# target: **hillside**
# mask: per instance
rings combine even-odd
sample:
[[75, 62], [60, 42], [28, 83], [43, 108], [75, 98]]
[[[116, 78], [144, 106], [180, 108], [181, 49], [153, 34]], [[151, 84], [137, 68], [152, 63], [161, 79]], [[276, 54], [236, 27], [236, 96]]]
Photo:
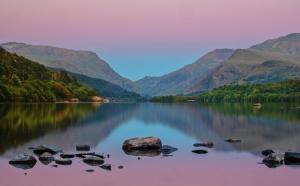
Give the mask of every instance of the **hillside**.
[[150, 100], [153, 102], [203, 102], [212, 103], [229, 102], [233, 103], [237, 102], [241, 103], [242, 102], [248, 102], [252, 103], [263, 102], [300, 102], [300, 80], [289, 80], [287, 81], [274, 83], [256, 84], [234, 85], [226, 85], [201, 94], [197, 96], [161, 96], [155, 97]]
[[12, 42], [0, 45], [8, 51], [25, 57], [31, 60], [35, 61], [48, 67], [63, 69], [67, 71], [88, 76], [93, 78], [102, 79], [117, 85], [121, 86], [121, 87], [134, 92], [135, 88], [131, 81], [121, 76], [112, 69], [105, 61], [98, 57], [96, 53], [91, 52], [87, 51], [83, 51], [73, 50], [48, 46], [32, 45], [21, 43], [16, 43]]
[[139, 92], [143, 95], [155, 96], [160, 95], [170, 95], [183, 94], [195, 84], [205, 78], [210, 72], [221, 64], [229, 58], [235, 50], [227, 49], [217, 49], [207, 54], [198, 60], [194, 63], [186, 66], [176, 71], [166, 75], [159, 77], [147, 77], [136, 82], [135, 81], [136, 86], [140, 88], [141, 92]]
[[80, 84], [74, 79], [65, 72], [54, 72], [49, 70], [44, 66], [18, 55], [9, 53], [4, 49], [0, 47], [0, 102], [51, 102], [71, 99], [72, 98], [78, 98], [83, 101], [89, 100], [91, 96], [97, 95], [97, 93], [92, 89]]

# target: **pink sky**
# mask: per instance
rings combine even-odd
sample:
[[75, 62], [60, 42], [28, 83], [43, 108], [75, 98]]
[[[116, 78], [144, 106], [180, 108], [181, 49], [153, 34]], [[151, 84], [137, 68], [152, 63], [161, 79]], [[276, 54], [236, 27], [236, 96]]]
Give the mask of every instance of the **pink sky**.
[[[120, 73], [133, 79], [139, 78], [145, 75], [159, 75], [176, 69], [185, 64], [191, 63], [203, 54], [211, 49], [229, 47], [229, 48], [246, 47], [266, 39], [288, 34], [294, 32], [300, 32], [300, 0], [295, 0], [0, 0], [0, 42], [17, 41], [38, 44], [46, 44], [69, 48], [93, 50], [110, 63]], [[161, 70], [155, 70], [158, 64], [161, 65]]]

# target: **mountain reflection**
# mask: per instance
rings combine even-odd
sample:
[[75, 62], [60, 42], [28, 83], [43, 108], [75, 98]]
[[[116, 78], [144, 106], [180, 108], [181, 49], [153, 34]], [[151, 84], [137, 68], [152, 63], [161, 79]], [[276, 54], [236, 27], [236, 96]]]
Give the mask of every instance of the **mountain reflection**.
[[[108, 137], [111, 132], [131, 119], [137, 119], [145, 125], [160, 124], [177, 130], [195, 139], [195, 141], [206, 140], [210, 140], [214, 142], [216, 151], [229, 151], [234, 150], [255, 153], [266, 148], [271, 148], [281, 150], [300, 150], [300, 127], [299, 123], [300, 119], [300, 110], [294, 105], [277, 104], [273, 105], [264, 105], [262, 109], [258, 110], [253, 109], [251, 105], [211, 105], [185, 104], [156, 104], [145, 103], [141, 104], [106, 104], [102, 105], [84, 104], [28, 104], [0, 105], [0, 154], [4, 157], [10, 157], [18, 153], [26, 151], [27, 147], [41, 144], [58, 146], [67, 151], [74, 149], [75, 144], [89, 144], [93, 147], [97, 146], [102, 141]], [[240, 144], [228, 144], [223, 141], [227, 138], [239, 138], [244, 141]]]

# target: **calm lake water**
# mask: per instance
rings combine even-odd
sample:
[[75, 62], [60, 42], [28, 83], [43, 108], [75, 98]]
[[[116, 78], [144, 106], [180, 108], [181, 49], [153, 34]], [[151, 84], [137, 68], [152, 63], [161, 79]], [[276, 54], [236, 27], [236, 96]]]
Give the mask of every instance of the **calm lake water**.
[[[113, 186], [132, 186], [136, 185], [151, 186], [194, 186], [198, 185], [219, 186], [251, 186], [255, 185], [290, 186], [299, 185], [300, 179], [300, 166], [289, 166], [285, 165], [275, 168], [270, 168], [260, 163], [263, 158], [260, 154], [261, 150], [269, 148], [282, 151], [300, 151], [300, 105], [286, 104], [275, 104], [265, 105], [260, 109], [255, 109], [250, 105], [211, 105], [189, 104], [158, 104], [145, 103], [141, 104], [46, 104], [0, 105], [0, 186], [92, 186], [96, 185]], [[42, 145], [58, 146], [66, 152], [74, 152], [76, 144], [89, 144], [96, 153], [109, 153], [111, 157], [105, 161], [113, 165], [112, 171], [106, 171], [98, 167], [91, 167], [85, 164], [79, 159], [74, 159], [73, 164], [69, 166], [60, 166], [56, 168], [44, 165], [39, 162], [31, 169], [25, 170], [16, 168], [8, 164], [8, 160], [21, 153], [31, 153], [28, 147]], [[156, 136], [162, 139], [163, 144], [171, 145], [180, 149], [168, 157], [142, 157], [140, 161], [134, 156], [126, 155], [122, 149], [123, 140], [138, 136]], [[194, 143], [204, 140], [214, 141], [214, 148], [208, 149], [208, 154], [202, 155], [192, 153]], [[236, 138], [243, 139], [242, 143], [231, 144], [223, 141], [228, 138]], [[84, 171], [91, 168], [95, 170], [92, 174]], [[124, 169], [118, 169], [118, 165], [123, 165]]]

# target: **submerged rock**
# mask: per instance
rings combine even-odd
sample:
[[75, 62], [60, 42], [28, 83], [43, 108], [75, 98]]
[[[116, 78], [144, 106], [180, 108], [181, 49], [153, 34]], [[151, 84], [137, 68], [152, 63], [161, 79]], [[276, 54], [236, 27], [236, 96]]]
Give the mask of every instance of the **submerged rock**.
[[85, 159], [84, 157], [83, 162], [91, 166], [98, 166], [103, 164], [104, 163], [104, 159], [94, 156], [85, 156]]
[[161, 153], [164, 155], [168, 155], [178, 150], [179, 149], [168, 145], [163, 145], [161, 149]]
[[100, 167], [105, 170], [111, 171], [111, 164], [103, 164], [105, 165], [101, 165]]
[[52, 154], [50, 155], [54, 155], [60, 152], [61, 152], [63, 151], [55, 147], [50, 147], [42, 145], [39, 146], [34, 148], [33, 151], [35, 154], [39, 156], [40, 155], [46, 152]]
[[95, 171], [92, 169], [89, 169], [85, 170], [85, 171], [90, 173]]
[[201, 149], [197, 149], [199, 150], [194, 150], [191, 152], [198, 154], [206, 154], [209, 152], [207, 150]]
[[129, 155], [138, 156], [147, 156], [151, 157], [160, 155], [162, 146], [161, 140], [159, 138], [153, 137], [143, 137], [141, 138], [134, 138], [126, 140], [124, 142], [122, 147], [124, 152]]
[[24, 154], [21, 154], [17, 156], [16, 157], [9, 161], [9, 164], [17, 168], [20, 168], [26, 170], [26, 169], [30, 169], [34, 167], [37, 161], [33, 156], [28, 155]]
[[273, 153], [274, 153], [274, 151], [270, 149], [265, 149], [267, 150], [263, 150], [262, 153], [261, 151], [262, 155], [267, 156]]
[[47, 152], [45, 152], [39, 156], [39, 159], [42, 164], [47, 165], [51, 163], [54, 159], [53, 155]]
[[72, 164], [72, 160], [68, 159], [55, 159], [55, 163], [61, 165], [71, 165]]
[[243, 141], [239, 139], [234, 139], [230, 138], [232, 139], [226, 139], [225, 141], [229, 143], [239, 143]]
[[269, 154], [266, 158], [263, 159], [263, 163], [269, 167], [272, 168], [277, 167], [283, 164], [284, 160], [284, 154], [282, 153], [278, 153], [277, 152]]
[[294, 165], [292, 164], [296, 165], [300, 165], [300, 153], [296, 152], [285, 152], [284, 156], [285, 164], [290, 165]]
[[207, 141], [207, 143], [205, 140], [204, 142], [198, 143], [193, 144], [194, 147], [203, 147], [212, 148], [214, 146], [213, 142], [211, 142]]
[[77, 151], [89, 151], [90, 150], [90, 146], [88, 145], [77, 145], [76, 148]]

